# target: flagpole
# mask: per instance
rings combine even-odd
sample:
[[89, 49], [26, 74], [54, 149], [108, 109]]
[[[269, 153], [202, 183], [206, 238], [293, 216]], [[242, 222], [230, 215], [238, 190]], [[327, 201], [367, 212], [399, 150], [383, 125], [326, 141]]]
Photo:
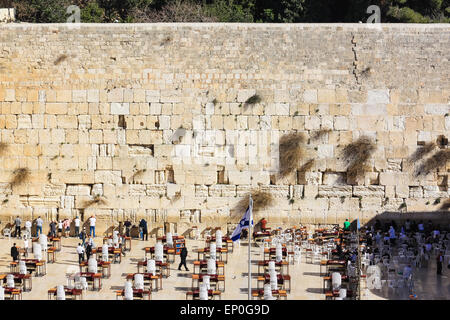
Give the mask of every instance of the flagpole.
[[[252, 223], [253, 219], [252, 214], [252, 209], [250, 212], [250, 218], [248, 231], [248, 300], [251, 300], [251, 243], [252, 227]], [[250, 206], [251, 199], [251, 195], [250, 194], [249, 205]]]

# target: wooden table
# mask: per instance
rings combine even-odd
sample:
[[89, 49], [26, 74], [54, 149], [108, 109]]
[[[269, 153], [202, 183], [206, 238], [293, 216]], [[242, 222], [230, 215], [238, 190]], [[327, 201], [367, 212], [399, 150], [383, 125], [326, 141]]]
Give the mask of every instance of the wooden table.
[[[97, 267], [101, 269], [102, 270], [102, 274], [101, 272], [103, 278], [110, 278], [111, 274], [111, 263], [112, 262], [108, 261], [97, 260]], [[79, 264], [80, 268], [80, 272], [83, 272], [83, 268], [84, 268], [85, 272], [88, 272], [88, 261], [83, 261]]]
[[52, 247], [53, 247], [57, 248], [54, 250], [58, 251], [61, 251], [61, 238], [59, 237], [48, 237], [48, 241], [51, 242], [52, 242]]
[[[225, 275], [221, 275], [213, 274], [212, 275], [208, 274], [192, 274], [192, 290], [194, 290], [198, 289], [200, 282], [203, 282], [203, 277], [206, 276], [210, 276], [210, 282], [211, 284], [215, 284], [215, 289], [220, 291], [223, 292], [225, 291]], [[222, 291], [219, 284], [223, 282], [223, 286]]]
[[[194, 290], [186, 292], [186, 300], [190, 300], [189, 299], [190, 296], [192, 300], [199, 300], [199, 290]], [[221, 291], [215, 290], [217, 291], [212, 290], [208, 290], [208, 299], [213, 300], [217, 297], [221, 300]]]
[[[287, 294], [285, 290], [272, 290], [272, 294], [273, 296], [279, 298], [277, 299], [283, 298], [285, 301], [287, 298]], [[264, 289], [253, 289], [252, 292], [252, 299], [256, 298], [263, 299], [264, 299]]]
[[[177, 236], [173, 235], [172, 238], [173, 241], [178, 240], [185, 240], [184, 236]], [[157, 237], [157, 241], [160, 241], [164, 243], [167, 241], [166, 236], [161, 236], [163, 237]]]
[[[108, 248], [108, 256], [114, 263], [118, 262], [120, 264], [121, 262], [122, 250], [121, 248], [109, 247]], [[100, 255], [102, 252], [102, 247], [98, 247], [95, 252], [96, 256], [97, 257], [99, 253]], [[93, 251], [92, 253], [94, 253]]]
[[[286, 291], [290, 293], [291, 289], [291, 279], [290, 275], [277, 274], [277, 279], [278, 285], [281, 285], [281, 289]], [[264, 284], [270, 283], [270, 274], [267, 274], [267, 273], [262, 276], [258, 276], [257, 281], [257, 289], [259, 289], [264, 286]], [[262, 286], [260, 286], [261, 281], [262, 282]]]
[[[331, 275], [328, 275], [323, 277], [323, 292], [325, 293], [331, 289], [329, 285], [331, 284], [332, 279]], [[349, 281], [349, 277], [347, 275], [343, 274], [341, 274], [341, 281], [343, 282], [347, 282]]]
[[[286, 261], [282, 261], [280, 262], [275, 262], [275, 267], [277, 268], [278, 266], [280, 274], [289, 274], [289, 263]], [[264, 269], [267, 268], [270, 260], [264, 260], [262, 261], [258, 261], [258, 274], [261, 275], [265, 274], [266, 272]], [[262, 267], [264, 271], [265, 272], [261, 273], [261, 269]], [[286, 267], [287, 270], [285, 272], [283, 267]]]
[[[233, 252], [234, 246], [234, 242], [227, 236], [222, 236], [222, 245], [226, 245], [224, 246], [230, 251], [228, 252]], [[211, 241], [214, 242], [216, 241], [216, 237], [214, 236], [209, 236], [206, 240], [206, 245], [209, 245]]]
[[[167, 262], [172, 263], [170, 262], [175, 262], [176, 250], [177, 249], [166, 246], [163, 246], [163, 255], [167, 256], [166, 257]], [[147, 259], [147, 254], [150, 253], [151, 260], [152, 259], [154, 259], [155, 255], [155, 247], [145, 247], [145, 254], [144, 258]], [[170, 258], [171, 254], [173, 258], [171, 260]]]
[[[195, 250], [198, 254], [198, 260], [206, 260], [207, 258], [206, 256], [210, 257], [210, 247], [205, 247], [207, 248], [200, 248]], [[226, 248], [216, 248], [216, 252], [218, 255], [219, 261], [224, 261], [226, 264], [228, 260], [228, 249]], [[225, 254], [225, 260], [223, 260], [223, 254]]]
[[327, 270], [326, 273], [330, 273], [332, 271], [341, 271], [346, 268], [347, 264], [347, 261], [345, 260], [327, 260], [326, 267]]
[[[78, 275], [81, 277], [85, 277], [88, 283], [91, 282], [92, 282], [92, 289], [93, 291], [97, 289], [99, 291], [100, 291], [102, 287], [102, 283], [101, 278], [102, 280], [102, 274], [100, 273], [82, 272], [81, 271]], [[95, 285], [96, 279], [98, 283], [98, 286]]]
[[[276, 259], [276, 248], [264, 248], [264, 260], [274, 260]], [[289, 258], [294, 256], [294, 252], [292, 251], [288, 251], [286, 247], [282, 247], [282, 256], [283, 260], [288, 260], [289, 262]], [[266, 258], [267, 255], [267, 259]]]
[[[140, 298], [143, 300], [144, 300], [146, 296], [148, 300], [151, 300], [151, 291], [149, 290], [137, 289], [133, 289], [133, 301], [135, 297], [136, 298]], [[125, 297], [125, 290], [123, 289], [121, 290], [116, 290], [116, 299], [117, 301], [118, 297]]]
[[[159, 273], [157, 269], [157, 275], [158, 273], [160, 274], [166, 277], [166, 278], [170, 276], [170, 264], [166, 262], [156, 261], [155, 260], [155, 265], [158, 270], [159, 268]], [[147, 260], [142, 260], [144, 261], [138, 261], [137, 268], [138, 272], [136, 273], [141, 273], [140, 270], [141, 267], [146, 268], [147, 266]]]
[[10, 300], [16, 300], [16, 297], [18, 300], [22, 300], [22, 290], [19, 288], [4, 288], [4, 291], [5, 295], [8, 295]]
[[[194, 274], [198, 274], [202, 273], [202, 269], [206, 274], [207, 270], [207, 260], [197, 260], [193, 262], [194, 266], [193, 271]], [[216, 261], [217, 274], [219, 274], [224, 275], [225, 271], [225, 265], [223, 261]], [[196, 267], [200, 268], [199, 269], [198, 272], [196, 272]], [[222, 273], [218, 272], [222, 269]]]
[[267, 231], [263, 232], [253, 232], [253, 239], [256, 244], [256, 241], [260, 240], [264, 241], [264, 239], [271, 238], [271, 233], [270, 231]]
[[[38, 276], [42, 276], [46, 274], [46, 261], [44, 260], [30, 259], [23, 259], [20, 261], [24, 261], [27, 267], [27, 271], [31, 272], [36, 271], [35, 275]], [[10, 273], [18, 273], [18, 262], [16, 261], [10, 262]]]
[[19, 284], [20, 287], [23, 288], [23, 291], [31, 291], [32, 289], [32, 278], [31, 274], [26, 274], [15, 273], [11, 274], [14, 276], [14, 282]]
[[[77, 300], [77, 298], [78, 296], [81, 301], [83, 298], [83, 290], [81, 289], [69, 288], [66, 286], [64, 286], [65, 296], [70, 296], [73, 300]], [[57, 294], [57, 288], [55, 287], [48, 290], [48, 300], [52, 300], [53, 296], [56, 300]]]
[[[154, 290], [152, 289], [156, 289], [156, 291], [162, 290], [162, 274], [142, 273], [138, 273], [144, 275], [143, 276], [144, 280], [144, 286], [145, 284], [146, 279], [147, 280], [149, 284], [149, 290], [152, 291]], [[127, 274], [126, 279], [129, 280], [131, 279], [134, 283], [134, 277], [137, 273], [129, 273], [131, 274]], [[153, 286], [153, 281], [155, 282], [155, 286]]]
[[47, 259], [48, 263], [55, 263], [56, 261], [56, 251], [57, 251], [55, 247], [51, 247], [47, 249]]

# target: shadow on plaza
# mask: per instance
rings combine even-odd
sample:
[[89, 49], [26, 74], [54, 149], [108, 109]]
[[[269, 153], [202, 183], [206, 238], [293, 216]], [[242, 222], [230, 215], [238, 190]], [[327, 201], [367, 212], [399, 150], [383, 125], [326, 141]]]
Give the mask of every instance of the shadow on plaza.
[[[443, 209], [439, 209], [435, 211], [393, 212], [384, 212], [377, 215], [362, 226], [370, 227], [375, 224], [377, 219], [382, 225], [382, 231], [387, 232], [392, 221], [394, 220], [399, 230], [404, 224], [407, 218], [416, 224], [422, 222], [426, 227], [430, 220], [434, 227], [439, 226], [440, 230], [445, 230], [450, 231], [450, 211]], [[440, 276], [436, 275], [436, 262], [435, 255], [431, 255], [430, 260], [425, 260], [419, 268], [420, 271], [415, 278], [414, 287], [411, 292], [417, 295], [418, 299], [438, 299], [442, 297], [450, 298], [450, 281], [444, 276]], [[409, 299], [409, 293], [407, 288], [394, 289], [390, 288], [386, 285], [380, 290], [370, 290], [372, 294], [382, 297], [389, 300], [394, 300]], [[449, 273], [450, 269], [445, 265], [442, 270], [444, 274]], [[353, 220], [352, 225], [355, 228], [357, 222]]]

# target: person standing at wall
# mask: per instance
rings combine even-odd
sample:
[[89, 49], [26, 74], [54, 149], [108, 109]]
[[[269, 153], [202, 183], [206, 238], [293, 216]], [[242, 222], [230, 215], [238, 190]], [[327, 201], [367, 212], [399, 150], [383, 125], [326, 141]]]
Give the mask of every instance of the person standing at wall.
[[17, 216], [15, 220], [15, 237], [17, 238], [21, 238], [21, 224], [22, 222], [19, 216]]
[[81, 232], [79, 236], [80, 240], [82, 240], [82, 245], [84, 246], [86, 238], [86, 229], [84, 226], [83, 229]]
[[128, 220], [130, 219], [127, 219], [124, 224], [124, 225], [126, 229], [125, 233], [127, 237], [130, 237], [130, 233], [131, 225], [132, 225], [130, 221]]
[[71, 220], [70, 220], [66, 218], [65, 220], [64, 218], [63, 224], [64, 236], [67, 238], [70, 234], [70, 228]]
[[350, 223], [347, 218], [344, 223], [344, 230], [347, 231], [348, 231], [350, 227]]
[[139, 226], [141, 229], [141, 240], [144, 240], [144, 236], [145, 236], [145, 240], [148, 240], [148, 234], [147, 223], [145, 219], [141, 219], [140, 224], [139, 222]]
[[93, 216], [92, 215], [89, 219], [90, 227], [90, 236], [93, 236], [95, 239], [95, 232], [96, 218]]
[[27, 220], [25, 223], [25, 229], [28, 235], [31, 237], [31, 229], [32, 225], [31, 221]]
[[55, 221], [51, 221], [50, 226], [50, 236], [52, 237], [56, 237], [56, 227], [57, 225]]
[[79, 237], [80, 229], [80, 220], [78, 216], [74, 219], [75, 229], [75, 237]]
[[40, 233], [41, 235], [43, 231], [42, 232], [43, 221], [40, 216], [36, 219], [36, 235], [38, 238]]

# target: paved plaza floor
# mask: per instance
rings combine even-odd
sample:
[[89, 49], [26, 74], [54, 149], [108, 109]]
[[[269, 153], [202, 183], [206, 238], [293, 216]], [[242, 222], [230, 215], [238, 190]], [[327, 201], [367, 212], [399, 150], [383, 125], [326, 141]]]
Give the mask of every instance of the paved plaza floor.
[[[76, 247], [79, 241], [74, 238], [62, 238], [62, 250], [57, 253], [56, 262], [47, 264], [47, 273], [44, 277], [32, 277], [32, 291], [23, 293], [23, 300], [47, 300], [47, 290], [58, 285], [67, 285], [66, 275], [79, 271]], [[102, 280], [102, 289], [98, 291], [88, 290], [84, 295], [84, 300], [116, 300], [115, 290], [123, 289], [126, 274], [137, 272], [137, 262], [144, 259], [144, 247], [154, 246], [156, 239], [150, 237], [148, 241], [132, 240], [132, 250], [122, 258], [122, 263], [111, 264], [111, 278]], [[291, 292], [287, 295], [287, 300], [324, 300], [325, 296], [322, 290], [323, 284], [319, 264], [306, 264], [303, 258], [299, 264], [289, 264], [289, 273], [291, 277]], [[187, 239], [186, 242], [189, 252], [187, 261], [190, 271], [178, 271], [179, 256], [170, 267], [170, 277], [163, 279], [163, 289], [152, 293], [152, 300], [186, 300], [186, 292], [191, 288], [191, 277], [193, 269], [193, 261], [197, 259], [197, 254], [193, 249], [205, 247], [205, 241]], [[222, 299], [227, 300], [233, 299], [240, 300], [247, 300], [247, 274], [248, 270], [247, 257], [248, 248], [246, 244], [239, 246], [235, 244], [234, 253], [229, 253], [228, 261], [225, 265], [225, 291], [222, 295]], [[434, 259], [430, 261], [430, 265], [421, 267], [415, 274], [415, 288], [418, 299], [450, 299], [450, 294], [450, 270], [445, 267], [443, 276], [436, 276]], [[395, 290], [386, 286], [381, 290], [363, 290], [362, 299], [374, 299], [378, 300], [391, 299], [409, 299], [409, 293], [404, 289]], [[23, 241], [15, 238], [7, 239], [0, 239], [0, 273], [9, 273], [9, 264], [12, 260], [9, 254], [10, 248], [15, 241], [18, 246], [23, 246]], [[262, 260], [262, 247], [252, 246], [252, 261]], [[102, 238], [98, 237], [94, 240], [96, 246], [101, 246]], [[252, 264], [252, 272], [255, 278], [258, 265]], [[252, 287], [256, 288], [256, 279], [252, 278]]]

